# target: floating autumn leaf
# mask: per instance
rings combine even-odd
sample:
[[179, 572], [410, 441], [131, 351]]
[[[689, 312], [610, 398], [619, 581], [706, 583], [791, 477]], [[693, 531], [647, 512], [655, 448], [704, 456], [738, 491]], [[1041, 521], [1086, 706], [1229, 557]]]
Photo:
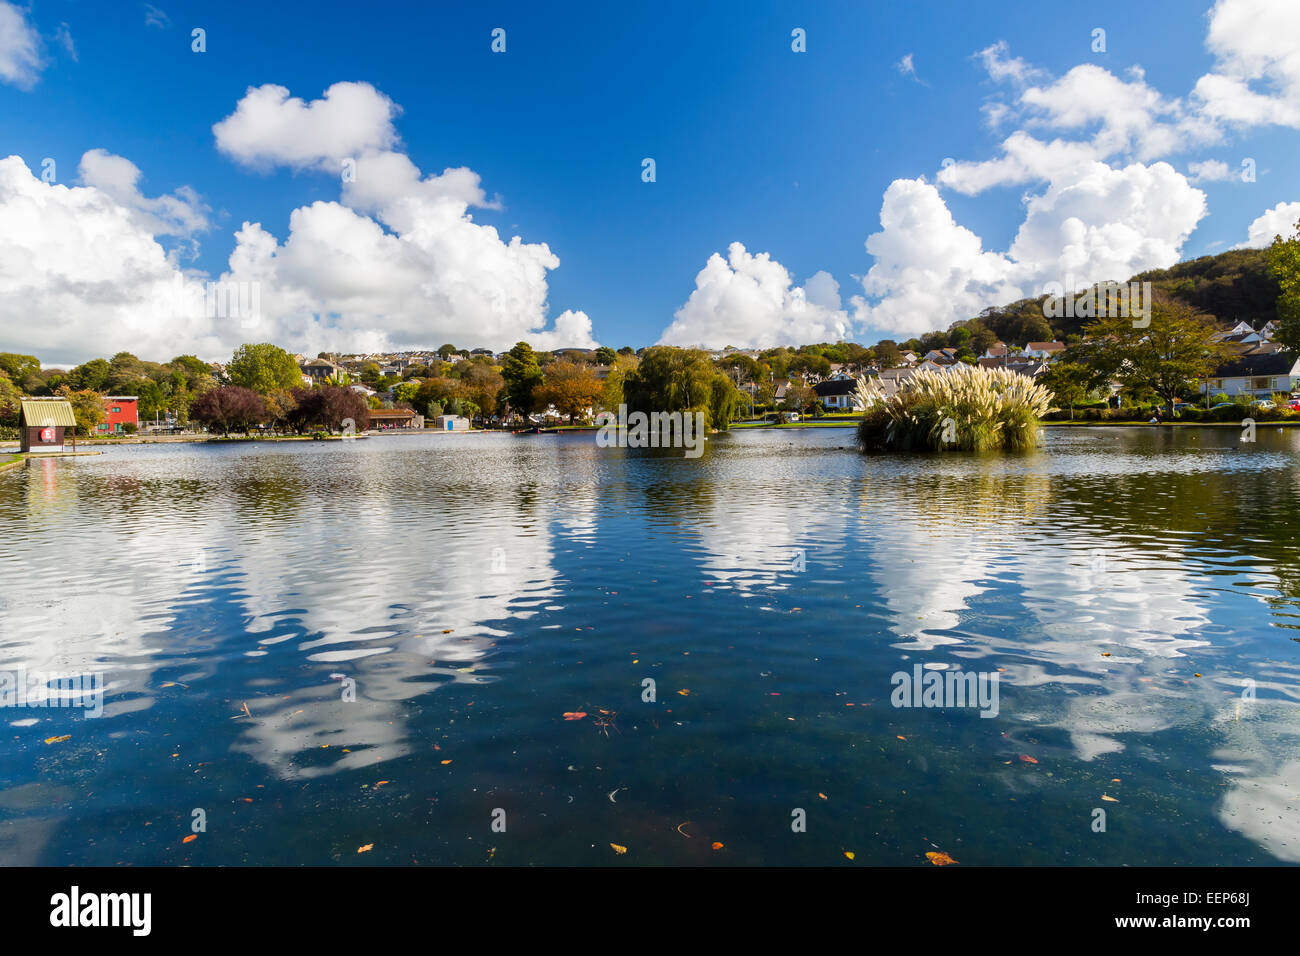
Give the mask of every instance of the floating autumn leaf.
[[824, 793], [818, 792], [818, 797], [823, 800], [827, 800], [828, 799], [826, 795]]
[[579, 720], [587, 716], [587, 712], [565, 712], [563, 715], [564, 720], [568, 721]]
[[197, 839], [197, 834], [191, 834], [183, 838], [183, 844], [191, 842]]
[[681, 689], [676, 692], [682, 696], [689, 696], [690, 692], [689, 689]]
[[724, 844], [721, 842], [712, 842], [712, 849], [716, 851], [724, 849]]
[[929, 851], [924, 855], [933, 865], [942, 866], [959, 863], [946, 853], [942, 852]]
[[442, 765], [447, 765], [453, 762], [451, 759], [447, 759], [440, 761], [441, 766]]
[[617, 855], [623, 855], [627, 853], [627, 847], [619, 845], [614, 843], [609, 843], [611, 847]]
[[60, 736], [57, 736], [46, 738], [44, 742], [45, 744], [50, 745], [49, 744], [65, 742], [71, 739], [69, 735], [64, 735]]
[[855, 853], [851, 851], [845, 851], [844, 856], [851, 861], [855, 859]]
[[1120, 802], [1115, 798], [1111, 797], [1103, 793], [1101, 797], [1102, 800], [1108, 802]]
[[358, 854], [368, 852], [373, 849], [374, 843], [364, 845], [358, 848], [357, 852]]
[[1035, 758], [1031, 756], [1022, 754], [1019, 757], [1020, 761], [1027, 763], [1033, 764], [1037, 764], [1039, 761]]

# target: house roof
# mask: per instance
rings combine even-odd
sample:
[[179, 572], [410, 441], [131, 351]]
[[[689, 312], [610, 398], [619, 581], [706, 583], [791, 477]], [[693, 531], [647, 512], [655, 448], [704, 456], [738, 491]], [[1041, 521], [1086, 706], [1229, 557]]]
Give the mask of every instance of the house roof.
[[1036, 351], [1063, 351], [1066, 347], [1063, 342], [1055, 341], [1050, 342], [1028, 342], [1025, 349]]
[[819, 383], [813, 386], [814, 392], [820, 397], [847, 395], [855, 392], [857, 385], [856, 381], [852, 379], [831, 379]]
[[1298, 362], [1295, 358], [1280, 352], [1269, 354], [1253, 353], [1237, 357], [1217, 368], [1212, 377], [1217, 378], [1230, 378], [1251, 376], [1278, 375], [1290, 374]]
[[61, 399], [59, 400], [21, 400], [20, 405], [20, 424], [30, 427], [41, 426], [75, 427], [76, 423], [71, 403]]
[[383, 419], [406, 418], [413, 418], [417, 413], [408, 409], [371, 409], [368, 414], [372, 420], [378, 418]]

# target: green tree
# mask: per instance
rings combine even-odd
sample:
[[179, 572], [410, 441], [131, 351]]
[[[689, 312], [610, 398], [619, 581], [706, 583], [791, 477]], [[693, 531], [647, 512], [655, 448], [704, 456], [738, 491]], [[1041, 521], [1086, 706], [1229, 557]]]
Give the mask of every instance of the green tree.
[[510, 350], [504, 361], [501, 373], [508, 402], [512, 410], [524, 415], [534, 410], [535, 404], [534, 391], [544, 383], [544, 376], [537, 355], [528, 343], [520, 341]]
[[100, 357], [73, 368], [67, 375], [67, 384], [74, 390], [87, 390], [102, 392], [106, 387], [112, 368], [108, 361]]
[[233, 385], [249, 389], [264, 395], [276, 390], [292, 390], [302, 384], [302, 374], [294, 358], [284, 350], [270, 343], [240, 345], [227, 366], [227, 373]]
[[85, 437], [92, 434], [96, 425], [104, 421], [105, 415], [101, 393], [88, 389], [75, 390], [65, 385], [57, 393], [59, 397], [68, 400], [72, 406], [76, 427], [76, 433]]
[[655, 412], [705, 412], [706, 427], [722, 430], [727, 428], [741, 398], [727, 375], [716, 368], [704, 351], [658, 346], [646, 350], [637, 368], [626, 375], [624, 382], [624, 399], [630, 411]]
[[1086, 364], [1062, 360], [1050, 365], [1037, 381], [1051, 391], [1058, 406], [1068, 406], [1070, 410], [1070, 418], [1074, 418], [1074, 406], [1086, 399], [1088, 392], [1099, 384], [1097, 372]]
[[889, 368], [896, 367], [901, 360], [902, 352], [895, 341], [886, 339], [878, 342], [874, 349], [875, 355], [882, 368]]
[[1200, 313], [1181, 300], [1157, 296], [1152, 305], [1149, 326], [1135, 327], [1132, 318], [1100, 318], [1086, 327], [1087, 339], [1074, 350], [1079, 361], [1086, 365], [1102, 380], [1116, 380], [1131, 396], [1153, 394], [1161, 398], [1172, 408], [1173, 401], [1194, 386], [1197, 379], [1208, 378], [1229, 354], [1229, 348], [1216, 340], [1217, 328], [1212, 318]]
[[1285, 240], [1281, 235], [1276, 236], [1267, 251], [1268, 264], [1271, 272], [1278, 282], [1280, 291], [1277, 301], [1278, 326], [1276, 339], [1291, 355], [1300, 354], [1300, 223], [1296, 224], [1296, 234]]
[[12, 427], [17, 425], [22, 395], [22, 391], [16, 387], [7, 375], [0, 373], [0, 425]]
[[0, 369], [17, 387], [22, 387], [29, 378], [40, 375], [41, 368], [40, 362], [35, 356], [13, 353], [0, 353]]
[[420, 383], [407, 381], [395, 386], [392, 391], [394, 402], [403, 403], [409, 405], [413, 408], [416, 395], [420, 387]]

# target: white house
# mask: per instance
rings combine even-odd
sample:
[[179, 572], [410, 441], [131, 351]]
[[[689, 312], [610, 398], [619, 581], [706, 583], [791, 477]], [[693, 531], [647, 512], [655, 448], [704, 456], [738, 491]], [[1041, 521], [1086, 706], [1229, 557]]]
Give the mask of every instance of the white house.
[[1248, 395], [1265, 398], [1276, 392], [1289, 393], [1300, 387], [1300, 358], [1293, 358], [1281, 352], [1256, 353], [1252, 352], [1237, 357], [1217, 368], [1212, 377], [1200, 380], [1200, 393], [1212, 395], [1222, 393], [1229, 396]]
[[856, 398], [857, 381], [854, 377], [841, 373], [813, 386], [813, 390], [826, 408], [846, 411], [861, 410], [863, 406]]
[[1023, 357], [1044, 360], [1050, 360], [1065, 351], [1066, 347], [1064, 343], [1057, 341], [1051, 342], [1028, 342], [1021, 353]]

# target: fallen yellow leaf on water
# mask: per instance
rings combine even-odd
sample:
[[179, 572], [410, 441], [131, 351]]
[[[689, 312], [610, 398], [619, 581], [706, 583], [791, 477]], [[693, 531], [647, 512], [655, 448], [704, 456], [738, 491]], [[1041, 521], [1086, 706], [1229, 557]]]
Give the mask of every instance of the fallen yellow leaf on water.
[[1105, 794], [1102, 794], [1101, 799], [1107, 802], [1120, 802], [1115, 798], [1111, 797]]
[[724, 849], [724, 844], [720, 842], [712, 842], [712, 849], [716, 851]]
[[682, 696], [688, 696], [690, 692], [689, 689], [682, 689], [677, 691], [678, 694]]
[[619, 845], [614, 843], [610, 843], [611, 848], [617, 853], [615, 854], [622, 855], [627, 853], [627, 847]]
[[567, 721], [578, 720], [582, 719], [588, 714], [585, 712], [563, 712], [563, 719]]
[[851, 851], [845, 851], [844, 853], [845, 857], [851, 861], [855, 859], [855, 853]]
[[453, 762], [451, 759], [447, 759], [440, 762], [443, 765], [447, 765]]
[[188, 843], [197, 839], [197, 834], [191, 834], [183, 838], [183, 843]]
[[70, 735], [63, 735], [61, 736], [57, 736], [46, 738], [44, 742], [46, 745], [50, 744], [64, 742], [70, 740]]
[[826, 800], [828, 799], [824, 793], [819, 792], [817, 796], [821, 799]]
[[930, 851], [924, 855], [933, 865], [940, 866], [954, 864], [958, 862], [946, 853]]
[[368, 852], [373, 849], [374, 844], [367, 844], [358, 848], [357, 852], [358, 854]]

